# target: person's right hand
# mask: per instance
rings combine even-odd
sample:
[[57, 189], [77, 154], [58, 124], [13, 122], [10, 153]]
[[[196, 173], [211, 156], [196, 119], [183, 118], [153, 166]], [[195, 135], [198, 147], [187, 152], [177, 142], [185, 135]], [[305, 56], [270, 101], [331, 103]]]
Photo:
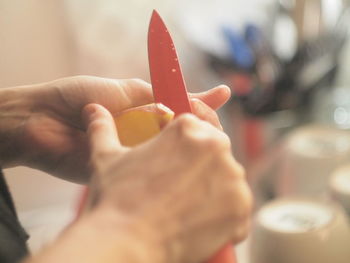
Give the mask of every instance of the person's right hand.
[[230, 141], [226, 135], [208, 123], [190, 114], [182, 115], [167, 125], [159, 135], [144, 143], [131, 149], [124, 147], [120, 144], [112, 116], [105, 108], [96, 104], [90, 104], [84, 108], [83, 115], [86, 121], [88, 138], [91, 152], [91, 165], [93, 173], [93, 185], [91, 210], [100, 215], [117, 215], [118, 220], [125, 221], [135, 229], [141, 229], [147, 232], [145, 244], [161, 252], [161, 260], [149, 259], [143, 262], [191, 263], [201, 262], [207, 259], [228, 241], [238, 242], [247, 235], [252, 202], [251, 195], [244, 176], [244, 171], [231, 154]]

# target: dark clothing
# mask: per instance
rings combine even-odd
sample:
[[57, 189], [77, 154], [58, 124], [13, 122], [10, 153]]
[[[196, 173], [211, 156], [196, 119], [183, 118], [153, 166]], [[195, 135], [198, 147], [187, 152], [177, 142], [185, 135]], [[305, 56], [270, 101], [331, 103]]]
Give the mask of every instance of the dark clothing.
[[28, 254], [28, 250], [26, 244], [28, 237], [25, 231], [21, 226], [18, 220], [14, 205], [6, 183], [3, 174], [0, 168], [0, 263], [12, 263], [20, 261], [24, 257]]

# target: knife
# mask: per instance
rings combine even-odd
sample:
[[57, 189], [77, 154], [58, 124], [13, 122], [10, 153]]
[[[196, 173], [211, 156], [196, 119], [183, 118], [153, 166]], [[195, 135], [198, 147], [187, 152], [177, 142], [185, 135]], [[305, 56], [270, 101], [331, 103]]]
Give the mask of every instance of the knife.
[[183, 113], [191, 113], [192, 111], [183, 77], [176, 50], [169, 32], [159, 14], [154, 9], [150, 22], [148, 34], [148, 52], [149, 64], [153, 93], [155, 102], [163, 104], [172, 110], [175, 114], [177, 116]]
[[[192, 112], [183, 76], [175, 47], [170, 34], [158, 12], [154, 10], [151, 17], [148, 34], [148, 54], [150, 73], [154, 98], [156, 103], [161, 103], [171, 109], [175, 113], [175, 117], [183, 113], [190, 113]], [[230, 243], [223, 248], [211, 259], [206, 263], [235, 263], [236, 261], [233, 249]]]

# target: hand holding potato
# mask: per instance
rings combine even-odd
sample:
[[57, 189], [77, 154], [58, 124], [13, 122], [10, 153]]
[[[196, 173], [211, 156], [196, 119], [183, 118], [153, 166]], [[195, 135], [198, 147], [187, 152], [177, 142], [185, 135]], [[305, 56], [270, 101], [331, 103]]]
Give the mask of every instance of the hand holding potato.
[[251, 203], [251, 196], [245, 181], [243, 169], [231, 156], [230, 141], [226, 135], [208, 123], [200, 120], [192, 115], [183, 115], [170, 123], [161, 134], [145, 143], [130, 149], [120, 144], [112, 116], [107, 110], [98, 105], [90, 105], [85, 108], [84, 114], [87, 120], [88, 133], [91, 150], [91, 163], [94, 173], [95, 196], [92, 209], [104, 213], [111, 210], [123, 217], [130, 218], [137, 228], [145, 228], [152, 233], [151, 243], [163, 253], [159, 262], [199, 262], [206, 259], [224, 244], [231, 240], [237, 242], [245, 236], [248, 228]]

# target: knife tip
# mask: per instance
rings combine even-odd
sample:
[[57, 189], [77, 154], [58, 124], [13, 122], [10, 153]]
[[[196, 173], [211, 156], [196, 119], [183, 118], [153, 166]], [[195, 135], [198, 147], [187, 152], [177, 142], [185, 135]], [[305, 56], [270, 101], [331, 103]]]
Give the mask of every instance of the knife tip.
[[[154, 29], [160, 26], [158, 25], [163, 25], [164, 28], [165, 26], [164, 22], [156, 9], [153, 9], [153, 10], [150, 21], [149, 28], [149, 33], [153, 33], [156, 29]], [[150, 37], [150, 34], [149, 35]]]
[[151, 18], [152, 16], [152, 18], [157, 17], [159, 20], [161, 18], [160, 15], [156, 9], [153, 9], [152, 14]]

